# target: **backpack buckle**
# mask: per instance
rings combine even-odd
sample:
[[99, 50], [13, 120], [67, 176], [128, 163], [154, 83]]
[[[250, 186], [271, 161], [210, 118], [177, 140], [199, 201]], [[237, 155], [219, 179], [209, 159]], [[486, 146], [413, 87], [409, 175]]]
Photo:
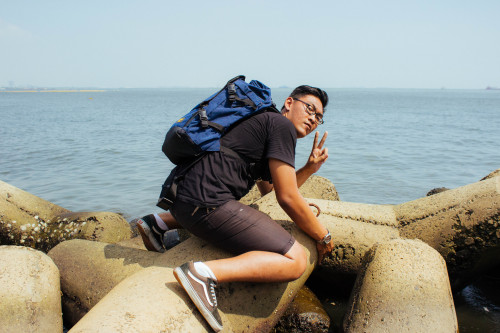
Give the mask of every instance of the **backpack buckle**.
[[235, 101], [237, 97], [235, 84], [231, 82], [231, 83], [228, 84], [228, 99], [232, 102], [234, 102]]
[[203, 108], [198, 111], [200, 117], [201, 125], [204, 128], [208, 127], [208, 119], [206, 111], [204, 108]]

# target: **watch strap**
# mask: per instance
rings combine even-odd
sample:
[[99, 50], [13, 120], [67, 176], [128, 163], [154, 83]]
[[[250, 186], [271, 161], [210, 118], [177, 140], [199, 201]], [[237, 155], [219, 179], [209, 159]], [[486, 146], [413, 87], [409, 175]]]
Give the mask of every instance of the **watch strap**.
[[326, 244], [330, 243], [331, 239], [331, 235], [329, 230], [327, 228], [327, 233], [322, 239], [317, 241], [318, 243], [326, 245]]

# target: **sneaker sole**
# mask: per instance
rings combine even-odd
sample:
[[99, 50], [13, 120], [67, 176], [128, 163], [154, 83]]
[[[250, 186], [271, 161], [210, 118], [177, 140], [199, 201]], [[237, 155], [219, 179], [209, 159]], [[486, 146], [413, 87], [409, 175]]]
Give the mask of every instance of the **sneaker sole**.
[[188, 294], [195, 305], [208, 323], [214, 331], [218, 332], [224, 328], [213, 318], [211, 313], [205, 307], [203, 303], [189, 281], [180, 267], [176, 267], [173, 272], [174, 276], [178, 282]]
[[138, 230], [142, 238], [143, 242], [145, 246], [148, 251], [153, 251], [162, 253], [166, 251], [165, 250], [162, 246], [158, 247], [158, 244], [155, 244], [151, 241], [150, 236], [153, 237], [150, 230], [143, 227], [142, 223], [146, 223], [144, 221], [140, 220], [137, 223]]

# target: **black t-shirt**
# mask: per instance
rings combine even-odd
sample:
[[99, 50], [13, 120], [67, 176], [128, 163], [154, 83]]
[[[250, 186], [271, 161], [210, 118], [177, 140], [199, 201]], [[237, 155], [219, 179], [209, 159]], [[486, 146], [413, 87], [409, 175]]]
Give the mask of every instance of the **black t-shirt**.
[[265, 112], [251, 117], [237, 125], [221, 138], [221, 145], [234, 151], [244, 157], [246, 161], [222, 152], [211, 152], [206, 155], [188, 171], [183, 181], [179, 184], [177, 196], [180, 200], [200, 206], [207, 207], [218, 206], [230, 200], [238, 200], [247, 193], [255, 183], [251, 173], [250, 162], [255, 162], [259, 165], [263, 166], [259, 172], [261, 179], [271, 181], [268, 163], [268, 158], [275, 158], [295, 167], [295, 151], [297, 136], [295, 128], [289, 120], [279, 113], [273, 112]]

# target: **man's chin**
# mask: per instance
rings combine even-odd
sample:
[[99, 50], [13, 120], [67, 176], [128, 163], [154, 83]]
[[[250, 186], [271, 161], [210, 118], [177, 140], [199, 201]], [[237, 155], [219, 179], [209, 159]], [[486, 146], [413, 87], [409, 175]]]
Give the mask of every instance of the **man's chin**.
[[297, 138], [303, 138], [309, 134], [309, 132], [305, 131], [303, 132], [297, 132]]

